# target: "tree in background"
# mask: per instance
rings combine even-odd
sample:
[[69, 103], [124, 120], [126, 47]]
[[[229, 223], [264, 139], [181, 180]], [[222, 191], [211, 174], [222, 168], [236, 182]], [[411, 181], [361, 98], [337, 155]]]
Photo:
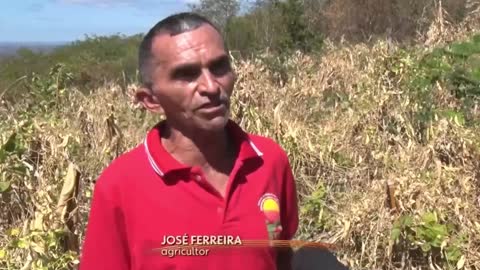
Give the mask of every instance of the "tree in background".
[[204, 16], [208, 18], [221, 29], [224, 34], [225, 30], [229, 21], [238, 14], [240, 7], [239, 1], [235, 0], [200, 0], [198, 4], [189, 4], [191, 10]]
[[[232, 51], [240, 53], [243, 56], [250, 56], [259, 51], [269, 50], [269, 51], [286, 53], [296, 50], [308, 53], [321, 47], [323, 35], [319, 30], [315, 31], [307, 17], [305, 11], [311, 7], [305, 7], [302, 0], [255, 0], [249, 9], [241, 15], [238, 15], [239, 8], [242, 3], [234, 0], [222, 0], [218, 1], [210, 0], [202, 0], [196, 5], [192, 5], [192, 11], [199, 13], [210, 19], [220, 27], [225, 35], [227, 44]], [[309, 0], [312, 1], [322, 1], [320, 0]]]
[[286, 30], [286, 35], [283, 37], [281, 45], [282, 49], [293, 50], [299, 50], [306, 53], [310, 52], [321, 47], [321, 33], [317, 32], [318, 33], [313, 32], [308, 26], [307, 20], [305, 13], [306, 8], [302, 0], [288, 0], [284, 1], [277, 1], [275, 2], [282, 16], [282, 20]]
[[[372, 37], [389, 38], [401, 42], [412, 40], [420, 33], [427, 31], [431, 23], [435, 20], [438, 13], [436, 8], [440, 2], [445, 10], [449, 15], [444, 18], [452, 23], [457, 23], [463, 20], [466, 14], [467, 0], [329, 0], [324, 2], [320, 8], [317, 8], [309, 14], [315, 17], [316, 24], [320, 26], [328, 37], [334, 40], [344, 39], [353, 42], [363, 42], [368, 40]], [[316, 0], [304, 0], [307, 1], [318, 1]], [[475, 2], [479, 0], [471, 0]]]

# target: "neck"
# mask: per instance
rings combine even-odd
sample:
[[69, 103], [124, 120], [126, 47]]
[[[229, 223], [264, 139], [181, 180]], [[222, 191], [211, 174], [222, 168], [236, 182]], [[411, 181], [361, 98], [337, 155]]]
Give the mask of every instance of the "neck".
[[162, 142], [166, 150], [180, 162], [188, 166], [199, 166], [205, 170], [209, 170], [213, 168], [221, 167], [226, 160], [225, 156], [231, 157], [231, 151], [232, 147], [226, 131], [225, 129], [213, 132], [201, 131], [192, 131], [179, 128], [172, 125], [167, 122], [162, 132]]

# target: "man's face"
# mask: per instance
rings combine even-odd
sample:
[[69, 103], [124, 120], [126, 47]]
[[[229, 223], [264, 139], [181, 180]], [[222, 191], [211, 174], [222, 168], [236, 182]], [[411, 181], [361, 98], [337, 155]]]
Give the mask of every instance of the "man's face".
[[212, 131], [222, 129], [225, 125], [229, 117], [230, 99], [234, 85], [234, 75], [221, 35], [210, 25], [204, 24], [197, 29], [174, 36], [167, 34], [161, 34], [154, 38], [152, 49], [153, 57], [152, 72], [152, 85], [150, 101], [160, 106], [164, 112], [169, 122], [185, 127]]

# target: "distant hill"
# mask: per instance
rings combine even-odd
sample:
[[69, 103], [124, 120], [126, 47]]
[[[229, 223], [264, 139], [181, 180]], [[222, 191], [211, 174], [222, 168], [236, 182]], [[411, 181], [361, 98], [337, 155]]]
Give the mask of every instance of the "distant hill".
[[[0, 43], [0, 92], [23, 76], [34, 73], [39, 76], [47, 78], [52, 68], [59, 64], [63, 64], [72, 76], [71, 85], [81, 90], [89, 91], [108, 81], [120, 81], [129, 83], [137, 80], [137, 69], [138, 47], [141, 42], [142, 35], [127, 36], [119, 35], [101, 36], [87, 37], [81, 40], [51, 43]], [[30, 51], [22, 51], [21, 48], [25, 48]], [[19, 91], [23, 91], [20, 86]]]
[[0, 57], [10, 56], [15, 55], [18, 50], [22, 48], [26, 48], [31, 50], [35, 52], [50, 52], [56, 48], [65, 45], [69, 43], [65, 42], [48, 43], [34, 42], [0, 42]]

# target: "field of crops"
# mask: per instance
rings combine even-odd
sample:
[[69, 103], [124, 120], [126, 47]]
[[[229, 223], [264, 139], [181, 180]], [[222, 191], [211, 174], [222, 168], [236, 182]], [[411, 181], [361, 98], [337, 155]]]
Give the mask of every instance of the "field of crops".
[[[439, 23], [432, 25], [431, 32], [415, 45], [402, 47], [383, 40], [353, 46], [327, 45], [321, 56], [296, 55], [265, 64], [261, 57], [254, 61], [233, 61], [239, 77], [233, 99], [233, 118], [248, 131], [272, 137], [284, 147], [289, 154], [298, 185], [301, 202], [301, 225], [296, 238], [332, 243], [338, 246], [337, 258], [352, 269], [480, 269], [480, 34], [478, 24], [451, 26]], [[136, 86], [118, 83], [107, 84], [86, 94], [69, 86], [71, 76], [68, 67], [59, 64], [46, 76], [34, 76], [24, 83], [29, 89], [13, 102], [1, 100], [0, 111], [0, 269], [67, 269], [76, 265], [87, 220], [90, 200], [96, 177], [112, 159], [141, 142], [144, 134], [159, 118], [146, 112], [133, 103], [131, 93]]]

